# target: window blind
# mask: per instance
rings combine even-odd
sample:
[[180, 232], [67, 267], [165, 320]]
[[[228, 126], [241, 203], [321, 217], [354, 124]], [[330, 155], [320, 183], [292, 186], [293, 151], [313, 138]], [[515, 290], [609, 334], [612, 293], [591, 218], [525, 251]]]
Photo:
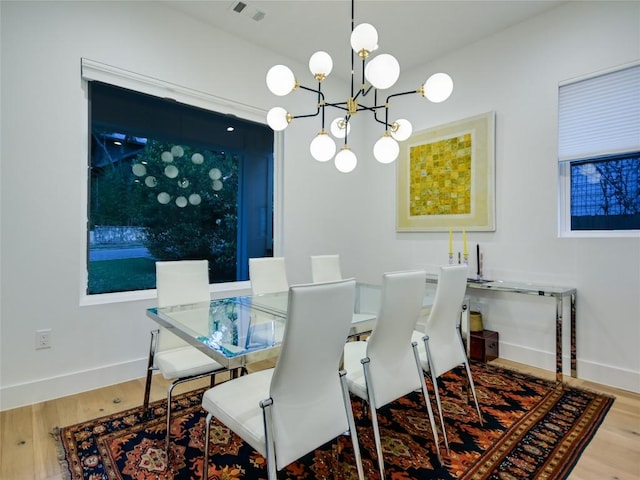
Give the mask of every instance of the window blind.
[[266, 110], [261, 109], [218, 96], [185, 87], [152, 77], [140, 74], [85, 58], [81, 58], [81, 77], [87, 81], [97, 81], [158, 97], [172, 99], [178, 102], [200, 108], [225, 114], [236, 115], [248, 120], [266, 124]]
[[558, 111], [558, 157], [560, 162], [626, 152], [640, 151], [640, 64], [584, 79], [560, 85]]

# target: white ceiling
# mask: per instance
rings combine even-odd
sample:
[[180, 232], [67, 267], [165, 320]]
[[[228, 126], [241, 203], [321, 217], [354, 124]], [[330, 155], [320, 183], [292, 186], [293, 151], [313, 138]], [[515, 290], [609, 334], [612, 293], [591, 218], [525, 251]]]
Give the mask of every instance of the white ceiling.
[[[503, 0], [499, 1], [471, 0], [359, 0], [355, 2], [355, 24], [372, 23], [379, 33], [379, 53], [390, 53], [398, 59], [402, 70], [409, 69], [523, 21], [544, 11], [556, 7], [566, 1], [536, 0]], [[327, 51], [334, 60], [334, 74], [347, 77], [350, 71], [351, 57], [349, 42], [351, 27], [351, 2], [346, 0], [156, 0], [217, 28], [306, 64], [311, 54], [319, 50]], [[241, 14], [232, 10], [239, 1], [247, 5]], [[252, 18], [263, 13], [264, 17], [259, 22]]]

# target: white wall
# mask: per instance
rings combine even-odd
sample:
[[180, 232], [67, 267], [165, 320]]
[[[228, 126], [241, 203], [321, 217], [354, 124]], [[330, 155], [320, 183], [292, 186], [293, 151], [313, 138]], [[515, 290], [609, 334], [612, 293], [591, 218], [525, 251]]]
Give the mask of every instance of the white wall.
[[[640, 240], [637, 234], [634, 238], [557, 238], [557, 88], [560, 81], [640, 59], [640, 2], [570, 2], [565, 5], [444, 57], [403, 77], [406, 91], [435, 71], [446, 71], [454, 77], [455, 88], [452, 97], [444, 104], [432, 105], [417, 102], [393, 117], [411, 118], [417, 130], [491, 111], [496, 111], [496, 184], [497, 228], [495, 233], [469, 232], [469, 244], [479, 243], [485, 251], [485, 277], [576, 286], [578, 291], [577, 312], [578, 376], [640, 392]], [[376, 194], [367, 198], [367, 210], [379, 214], [365, 225], [364, 237], [374, 239], [359, 250], [358, 262], [368, 258], [381, 258], [379, 264], [371, 263], [361, 274], [373, 280], [382, 270], [402, 266], [421, 265], [434, 272], [436, 266], [447, 261], [447, 233], [400, 234], [394, 232], [394, 198], [393, 170], [377, 164], [372, 170], [371, 187]], [[554, 300], [494, 293], [480, 298], [487, 328], [500, 331], [501, 356], [554, 370], [555, 308]], [[457, 250], [462, 248], [458, 235]], [[565, 304], [565, 321], [569, 314]]]
[[[151, 2], [6, 2], [1, 3], [2, 66], [1, 225], [0, 410], [143, 376], [151, 322], [143, 315], [153, 299], [81, 307], [87, 149], [86, 97], [79, 74], [81, 56], [267, 110], [276, 103], [263, 84], [264, 72], [283, 57], [236, 39]], [[417, 130], [490, 110], [497, 111], [497, 232], [470, 235], [470, 243], [481, 242], [486, 253], [487, 274], [508, 279], [541, 281], [575, 285], [578, 289], [578, 352], [580, 376], [639, 391], [640, 239], [558, 239], [556, 233], [556, 92], [560, 80], [639, 58], [639, 3], [572, 3], [452, 54], [415, 72], [406, 72], [401, 80], [411, 87], [433, 70], [448, 70], [457, 84], [451, 100], [441, 105], [402, 103]], [[395, 168], [365, 158], [375, 136], [354, 135], [360, 161], [355, 173], [341, 176], [332, 166], [311, 160], [307, 144], [319, 128], [312, 120], [293, 123], [285, 136], [284, 219], [284, 249], [292, 283], [310, 280], [309, 254], [337, 252], [342, 255], [345, 274], [375, 282], [383, 271], [419, 266], [433, 269], [446, 259], [446, 234], [395, 234]], [[482, 300], [487, 312], [487, 326], [500, 331], [502, 355], [549, 367], [553, 349], [553, 307], [545, 300], [497, 295]], [[51, 327], [53, 348], [35, 351], [35, 329]], [[305, 65], [292, 65], [295, 71], [306, 72]]]

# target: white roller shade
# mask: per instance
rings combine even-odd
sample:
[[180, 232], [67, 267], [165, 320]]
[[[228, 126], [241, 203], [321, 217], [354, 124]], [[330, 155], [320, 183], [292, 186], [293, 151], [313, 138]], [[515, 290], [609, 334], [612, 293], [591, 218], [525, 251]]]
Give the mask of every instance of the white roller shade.
[[559, 146], [558, 158], [560, 162], [565, 161], [631, 151], [640, 151], [640, 63], [600, 75], [560, 85], [558, 110]]

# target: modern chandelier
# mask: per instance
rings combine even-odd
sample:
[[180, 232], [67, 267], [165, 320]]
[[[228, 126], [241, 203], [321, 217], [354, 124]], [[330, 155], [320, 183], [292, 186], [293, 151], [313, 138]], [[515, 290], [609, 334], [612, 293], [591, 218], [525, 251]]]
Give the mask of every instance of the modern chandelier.
[[[282, 131], [296, 118], [314, 117], [321, 115], [321, 129], [310, 145], [310, 152], [314, 159], [325, 162], [335, 157], [334, 162], [337, 169], [344, 173], [350, 172], [357, 166], [357, 157], [347, 144], [353, 117], [360, 112], [371, 112], [375, 120], [383, 126], [382, 137], [374, 144], [373, 151], [374, 157], [380, 162], [386, 164], [395, 161], [399, 153], [399, 142], [408, 139], [412, 133], [412, 124], [406, 119], [389, 120], [390, 99], [411, 94], [420, 94], [435, 104], [444, 101], [452, 94], [453, 82], [450, 76], [445, 73], [434, 73], [419, 89], [387, 95], [385, 103], [378, 103], [378, 94], [380, 90], [386, 90], [393, 86], [399, 78], [400, 66], [395, 57], [385, 53], [370, 57], [378, 48], [378, 35], [374, 26], [365, 22], [354, 27], [355, 9], [353, 0], [351, 0], [351, 87], [349, 96], [345, 101], [335, 102], [327, 101], [322, 91], [322, 83], [332, 71], [333, 63], [331, 56], [324, 51], [319, 51], [310, 56], [309, 69], [318, 83], [317, 88], [306, 87], [298, 83], [291, 69], [284, 65], [276, 65], [270, 68], [266, 76], [266, 82], [270, 91], [277, 96], [284, 96], [299, 88], [316, 94], [316, 113], [293, 115], [281, 107], [273, 107], [267, 114], [268, 125], [275, 131]], [[344, 139], [344, 144], [336, 156], [336, 144], [325, 128], [325, 107], [330, 107], [341, 111], [341, 115], [333, 120], [330, 125], [330, 132], [335, 138]], [[355, 75], [356, 54], [361, 61], [361, 84], [356, 88]], [[365, 103], [365, 97], [373, 93], [373, 99], [369, 96], [370, 105]]]

